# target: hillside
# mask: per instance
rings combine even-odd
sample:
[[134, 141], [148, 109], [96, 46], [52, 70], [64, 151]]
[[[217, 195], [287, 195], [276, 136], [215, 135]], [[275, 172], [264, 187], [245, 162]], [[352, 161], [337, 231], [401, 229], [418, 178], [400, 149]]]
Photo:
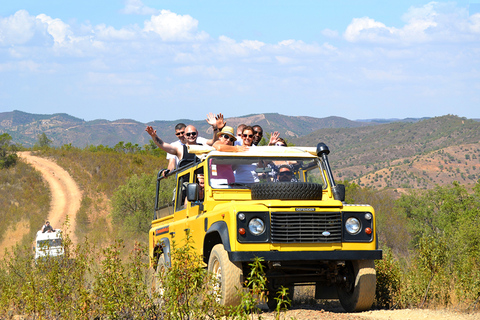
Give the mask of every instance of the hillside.
[[[30, 114], [18, 111], [0, 113], [0, 133], [9, 133], [15, 143], [28, 147], [33, 146], [38, 140], [38, 135], [44, 132], [51, 141], [53, 146], [57, 147], [67, 144], [77, 147], [83, 148], [89, 145], [101, 145], [113, 147], [121, 141], [128, 142], [142, 146], [149, 142], [149, 136], [144, 131], [147, 124], [153, 126], [165, 141], [175, 141], [174, 126], [180, 122], [195, 125], [201, 136], [210, 138], [212, 134], [211, 127], [203, 120], [180, 119], [173, 121], [153, 121], [146, 124], [128, 119], [122, 119], [114, 121], [102, 120], [85, 121], [65, 114], [44, 115], [40, 114]], [[258, 124], [262, 126], [266, 132], [280, 131], [281, 135], [288, 138], [303, 136], [322, 128], [350, 128], [376, 125], [376, 122], [365, 122], [353, 121], [339, 117], [316, 118], [310, 117], [294, 117], [272, 113], [268, 114], [259, 114], [233, 118], [226, 118], [228, 125], [235, 127], [242, 123], [251, 125]]]
[[442, 185], [450, 183], [455, 180], [468, 184], [476, 182], [480, 177], [480, 122], [450, 115], [414, 122], [398, 122], [359, 128], [331, 129], [324, 129], [318, 130], [304, 137], [289, 140], [297, 145], [315, 146], [319, 141], [327, 144], [331, 151], [331, 161], [337, 174], [337, 178], [350, 180], [366, 186], [381, 188], [387, 187], [396, 189], [417, 188], [430, 188], [438, 184]]

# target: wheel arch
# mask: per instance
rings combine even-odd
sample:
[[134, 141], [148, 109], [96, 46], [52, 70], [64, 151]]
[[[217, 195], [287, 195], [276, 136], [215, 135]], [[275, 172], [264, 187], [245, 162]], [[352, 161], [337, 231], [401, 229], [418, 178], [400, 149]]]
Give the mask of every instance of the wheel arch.
[[218, 221], [213, 223], [207, 231], [204, 239], [203, 248], [203, 259], [207, 264], [211, 252], [213, 248], [216, 244], [223, 244], [225, 251], [231, 252], [231, 248], [229, 239], [229, 235], [227, 223], [224, 221]]
[[165, 237], [159, 240], [155, 246], [153, 252], [154, 265], [156, 269], [156, 265], [161, 254], [164, 253], [165, 255], [165, 263], [167, 267], [171, 267], [171, 248], [170, 239]]

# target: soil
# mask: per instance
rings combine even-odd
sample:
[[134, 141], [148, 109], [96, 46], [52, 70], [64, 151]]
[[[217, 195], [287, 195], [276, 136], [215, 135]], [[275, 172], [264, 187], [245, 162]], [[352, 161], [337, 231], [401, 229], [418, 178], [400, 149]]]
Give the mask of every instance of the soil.
[[[327, 305], [303, 306], [296, 306], [281, 315], [279, 319], [289, 320], [293, 319], [302, 320], [388, 320], [475, 320], [480, 320], [480, 312], [473, 313], [459, 312], [452, 310], [407, 309], [391, 310], [374, 310], [356, 313], [345, 313], [339, 304], [336, 302]], [[265, 312], [259, 315], [264, 320], [272, 320], [276, 319], [276, 312]], [[256, 319], [260, 319], [258, 316]]]
[[[49, 213], [44, 218], [50, 222], [54, 229], [64, 229], [64, 223], [68, 214], [70, 227], [68, 229], [73, 243], [77, 243], [77, 239], [74, 235], [76, 214], [80, 207], [82, 197], [82, 193], [78, 186], [68, 172], [59, 166], [54, 161], [44, 158], [34, 156], [29, 152], [17, 152], [20, 159], [32, 165], [36, 170], [40, 172], [50, 188], [52, 198]], [[21, 240], [23, 236], [28, 234], [30, 227], [27, 222], [22, 221], [12, 228], [4, 237], [5, 241], [0, 244], [0, 248], [3, 252], [4, 248], [9, 248]]]

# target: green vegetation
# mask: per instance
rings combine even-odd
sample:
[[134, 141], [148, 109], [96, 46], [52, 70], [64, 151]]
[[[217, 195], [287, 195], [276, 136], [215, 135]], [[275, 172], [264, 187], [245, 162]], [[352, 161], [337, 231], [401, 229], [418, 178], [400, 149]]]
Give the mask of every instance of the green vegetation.
[[[74, 247], [67, 232], [64, 239], [65, 253], [63, 259], [53, 258], [44, 258], [35, 262], [27, 246], [16, 246], [13, 252], [8, 253], [0, 263], [0, 318], [10, 318], [16, 315], [32, 316], [47, 319], [162, 319], [169, 320], [204, 319], [247, 319], [260, 311], [256, 307], [257, 303], [266, 293], [266, 278], [263, 272], [261, 258], [251, 262], [252, 270], [246, 281], [251, 290], [238, 290], [242, 298], [242, 305], [235, 307], [224, 307], [219, 304], [218, 295], [214, 289], [218, 280], [204, 269], [202, 257], [194, 255], [192, 248], [194, 244], [187, 233], [186, 245], [180, 248], [173, 246], [171, 267], [167, 269], [159, 267], [155, 276], [148, 263], [146, 247], [136, 242], [129, 253], [126, 245], [120, 239], [102, 249], [86, 240]], [[290, 301], [283, 299], [286, 291], [284, 287], [278, 294], [278, 306], [275, 319], [279, 319], [284, 307]]]
[[3, 133], [5, 134], [0, 135], [0, 169], [7, 168], [14, 166], [17, 160], [17, 157], [16, 152], [17, 148], [16, 145], [11, 142], [13, 138], [7, 133]]
[[[149, 275], [145, 238], [153, 212], [153, 196], [157, 171], [167, 165], [160, 151], [150, 144], [142, 148], [130, 143], [120, 143], [114, 147], [92, 146], [81, 149], [66, 145], [60, 148], [44, 147], [36, 154], [54, 159], [72, 175], [83, 191], [81, 208], [77, 215], [77, 235], [85, 241], [67, 251], [68, 260], [44, 260], [35, 265], [29, 245], [49, 209], [49, 191], [39, 174], [21, 161], [0, 170], [1, 205], [0, 218], [4, 227], [0, 231], [0, 240], [6, 231], [22, 222], [30, 225], [30, 232], [13, 252], [7, 254], [0, 264], [0, 318], [9, 317], [15, 314], [40, 314], [45, 318], [93, 318], [97, 316], [113, 318], [155, 318], [166, 317], [158, 307], [147, 280]], [[380, 181], [396, 176], [404, 177], [403, 183], [411, 185], [412, 192], [401, 195], [389, 189], [380, 190], [345, 181], [348, 203], [369, 203], [376, 209], [378, 237], [384, 250], [384, 259], [377, 262], [377, 292], [375, 305], [380, 308], [452, 306], [465, 309], [478, 309], [480, 294], [480, 180], [472, 187], [463, 181], [424, 190], [392, 165], [387, 171], [371, 175]], [[187, 297], [176, 291], [188, 306], [192, 307], [193, 300], [186, 299], [204, 295], [205, 288], [212, 287], [204, 276], [204, 269], [194, 261], [198, 258], [188, 256], [189, 249], [175, 248], [175, 254], [188, 258], [189, 263], [175, 266], [170, 281], [178, 288], [183, 280], [199, 285]], [[265, 294], [260, 261], [253, 261], [251, 267], [256, 272], [248, 277], [250, 291], [243, 292], [243, 308], [220, 311], [240, 318], [256, 312], [254, 301]], [[444, 160], [438, 166], [440, 171], [455, 175], [455, 151], [443, 152], [439, 149], [438, 154]], [[183, 306], [171, 304], [171, 319], [183, 319], [194, 311]], [[480, 149], [472, 147], [459, 147], [464, 161], [477, 161]], [[278, 297], [279, 312], [290, 303], [286, 288], [281, 288]], [[11, 145], [8, 135], [1, 135], [6, 142], [2, 150], [8, 149]], [[171, 198], [171, 188], [167, 187], [161, 196]], [[217, 316], [216, 306], [207, 312], [212, 317]], [[419, 159], [406, 162], [400, 165], [414, 165]], [[173, 318], [174, 309], [184, 316]], [[477, 173], [477, 165], [471, 168], [469, 174]], [[183, 302], [171, 296], [171, 303]], [[117, 239], [128, 239], [123, 243]]]

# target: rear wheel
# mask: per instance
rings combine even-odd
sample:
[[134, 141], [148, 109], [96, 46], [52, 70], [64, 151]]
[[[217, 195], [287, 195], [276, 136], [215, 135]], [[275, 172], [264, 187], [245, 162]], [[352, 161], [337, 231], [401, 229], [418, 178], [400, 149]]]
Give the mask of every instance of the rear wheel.
[[373, 260], [359, 260], [355, 261], [347, 261], [348, 275], [347, 287], [338, 287], [337, 291], [340, 302], [345, 311], [350, 312], [356, 312], [368, 310], [371, 308], [375, 297], [376, 277], [375, 266]]
[[210, 255], [208, 265], [208, 271], [214, 274], [218, 280], [218, 288], [221, 298], [220, 303], [223, 305], [232, 306], [239, 305], [241, 298], [238, 291], [242, 289], [242, 282], [243, 272], [240, 263], [234, 263], [229, 260], [228, 253], [224, 248], [223, 244], [218, 244], [213, 247]]

